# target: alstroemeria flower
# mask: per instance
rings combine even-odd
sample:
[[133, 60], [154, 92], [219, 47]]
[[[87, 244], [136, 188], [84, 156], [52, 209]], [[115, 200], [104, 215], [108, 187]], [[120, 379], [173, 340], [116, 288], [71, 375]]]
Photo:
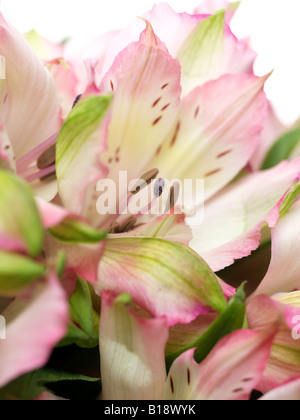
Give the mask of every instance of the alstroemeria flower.
[[163, 217], [157, 220], [139, 228], [132, 234], [110, 236], [105, 242], [101, 242], [105, 233], [91, 228], [79, 217], [60, 207], [38, 200], [39, 209], [42, 216], [43, 227], [50, 231], [45, 237], [44, 248], [47, 259], [54, 260], [62, 249], [67, 256], [67, 267], [75, 272], [84, 279], [96, 284], [95, 289], [100, 293], [102, 289], [111, 289], [130, 292], [135, 297], [135, 302], [146, 308], [154, 316], [165, 316], [169, 325], [180, 323], [186, 324], [195, 319], [199, 314], [218, 313], [222, 311], [226, 305], [226, 297], [233, 292], [216, 277], [212, 271], [200, 257], [181, 242], [186, 242], [186, 229], [182, 222], [182, 216], [174, 215], [167, 218]]
[[[137, 268], [141, 265], [140, 254], [135, 252], [139, 245], [150, 258], [157, 258], [160, 244], [151, 239], [148, 243], [136, 237], [135, 227], [150, 220], [138, 214], [122, 217], [117, 214], [100, 215], [97, 211], [97, 204], [101, 198], [96, 186], [98, 180], [110, 180], [118, 188], [120, 184], [119, 173], [125, 171], [129, 182], [134, 179], [144, 179], [146, 184], [158, 175], [168, 180], [205, 179], [206, 216], [203, 224], [196, 219], [191, 246], [205, 259], [215, 271], [233, 263], [234, 259], [246, 256], [259, 246], [260, 230], [266, 220], [271, 227], [277, 222], [282, 197], [299, 177], [299, 162], [285, 163], [271, 171], [246, 178], [221, 196], [213, 197], [244, 168], [257, 146], [267, 110], [267, 102], [263, 89], [266, 78], [258, 78], [250, 74], [228, 74], [194, 89], [182, 99], [181, 82], [185, 80], [184, 75], [185, 60], [174, 59], [165, 46], [155, 34], [150, 23], [146, 21], [146, 27], [138, 42], [131, 43], [116, 57], [113, 64], [100, 83], [100, 91], [106, 95], [83, 98], [75, 107], [67, 119], [58, 137], [56, 166], [60, 197], [64, 207], [81, 215], [95, 227], [110, 230], [107, 247], [100, 265], [98, 282], [95, 289], [99, 292], [107, 288], [132, 294], [136, 302], [145, 307], [155, 316], [167, 315], [170, 323], [180, 322], [180, 312], [183, 307], [190, 309], [189, 314], [183, 311], [182, 322], [189, 322], [197, 316], [194, 304], [178, 305], [175, 314], [168, 308], [162, 296], [162, 307], [159, 299], [150, 297], [167, 288], [163, 282], [142, 281]], [[206, 34], [202, 26], [207, 28], [209, 46], [214, 33], [218, 39], [224, 38], [224, 18], [217, 15], [194, 25], [194, 30], [188, 37], [187, 50]], [[145, 238], [163, 238], [168, 235], [160, 236], [162, 223], [158, 220], [156, 230], [136, 229]], [[137, 197], [131, 194], [126, 183], [124, 194], [118, 198], [118, 204], [125, 203], [125, 207]], [[209, 49], [205, 43], [199, 44], [199, 54], [209, 61]], [[164, 197], [172, 196], [172, 188], [163, 190]], [[133, 250], [132, 259], [127, 258], [128, 248]], [[197, 76], [192, 83], [202, 83]], [[114, 213], [114, 203], [107, 213]], [[226, 49], [222, 49], [220, 58], [224, 56]], [[183, 19], [196, 19], [184, 15]], [[166, 245], [161, 243], [162, 251]]]
[[300, 322], [300, 291], [288, 294], [278, 295], [271, 298], [266, 295], [260, 295], [253, 299], [248, 306], [247, 311], [247, 316], [249, 328], [255, 331], [268, 331], [275, 319], [281, 318], [279, 329], [274, 339], [271, 352], [266, 369], [260, 382], [257, 387], [258, 390], [265, 392], [281, 385], [288, 381], [300, 376], [300, 337], [298, 333]]
[[269, 356], [272, 343], [277, 330], [276, 322], [268, 332], [258, 333], [248, 330], [238, 331], [222, 340], [204, 361], [199, 366], [192, 357], [195, 351], [191, 350], [181, 355], [174, 363], [167, 377], [164, 356], [164, 351], [168, 337], [168, 327], [165, 318], [148, 319], [139, 317], [129, 305], [130, 299], [124, 295], [119, 297], [110, 292], [103, 292], [102, 297], [102, 309], [100, 327], [100, 351], [101, 355], [102, 399], [107, 400], [218, 400], [248, 400], [251, 392], [259, 382], [263, 373]]
[[0, 388], [21, 375], [43, 366], [48, 360], [53, 348], [62, 338], [66, 332], [68, 321], [68, 309], [66, 295], [59, 282], [53, 267], [47, 268], [41, 257], [43, 241], [43, 229], [37, 208], [32, 194], [27, 185], [8, 172], [0, 170], [0, 281], [1, 315], [5, 318], [6, 339], [0, 338]]

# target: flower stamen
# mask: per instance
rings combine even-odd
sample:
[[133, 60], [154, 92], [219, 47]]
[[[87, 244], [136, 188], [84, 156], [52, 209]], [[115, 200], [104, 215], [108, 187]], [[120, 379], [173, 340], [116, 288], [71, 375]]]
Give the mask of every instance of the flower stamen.
[[156, 178], [159, 173], [159, 170], [155, 168], [147, 172], [141, 176], [139, 181], [138, 182], [133, 188], [130, 192], [134, 195], [138, 193], [152, 182]]
[[127, 233], [134, 229], [137, 222], [137, 218], [134, 216], [132, 216], [128, 219], [121, 225], [118, 222], [114, 221], [111, 225], [109, 231], [110, 234], [114, 234]]
[[41, 154], [37, 161], [37, 165], [38, 169], [42, 170], [47, 168], [52, 165], [55, 164], [56, 156], [56, 144], [53, 144], [45, 151]]

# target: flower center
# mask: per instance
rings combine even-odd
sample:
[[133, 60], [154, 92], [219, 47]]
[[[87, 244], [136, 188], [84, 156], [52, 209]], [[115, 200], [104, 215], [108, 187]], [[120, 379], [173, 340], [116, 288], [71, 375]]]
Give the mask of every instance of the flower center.
[[[127, 201], [127, 209], [130, 216], [126, 219], [123, 218], [122, 221], [114, 220], [109, 227], [109, 234], [116, 234], [127, 233], [138, 227], [138, 218], [146, 214], [152, 214], [152, 210], [155, 206], [161, 208], [160, 213], [153, 213], [159, 216], [162, 214], [168, 214], [174, 207], [178, 198], [176, 191], [176, 186], [172, 185], [167, 193], [168, 195], [166, 201], [159, 203], [159, 201], [165, 191], [167, 184], [163, 178], [156, 179], [160, 171], [156, 168], [147, 172], [140, 177], [138, 181], [130, 191]], [[130, 202], [133, 197], [142, 192], [145, 188], [151, 186], [152, 192], [148, 191], [149, 196], [147, 199], [145, 207], [142, 211], [137, 211], [134, 215], [130, 209]], [[143, 211], [146, 209], [146, 213]], [[123, 214], [121, 211], [119, 214]]]

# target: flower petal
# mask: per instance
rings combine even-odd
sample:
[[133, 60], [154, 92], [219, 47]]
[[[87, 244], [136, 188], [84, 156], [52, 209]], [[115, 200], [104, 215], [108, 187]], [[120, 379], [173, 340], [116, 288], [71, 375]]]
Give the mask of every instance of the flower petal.
[[[197, 26], [201, 22], [208, 16], [206, 15], [196, 14], [192, 15], [187, 13], [177, 13], [166, 3], [159, 3], [154, 5], [152, 9], [143, 16], [150, 22], [153, 27], [154, 31], [161, 40], [165, 43], [168, 50], [174, 58], [186, 40]], [[167, 21], [169, 25], [165, 25]]]
[[34, 292], [30, 297], [24, 296], [17, 299], [7, 308], [3, 314], [7, 322], [7, 340], [0, 340], [0, 388], [12, 380], [25, 373], [36, 369], [42, 366], [47, 362], [53, 348], [66, 332], [68, 321], [68, 311], [67, 300], [63, 291], [55, 276], [51, 275], [43, 287], [38, 286]]
[[43, 60], [52, 60], [64, 56], [65, 47], [64, 43], [55, 43], [41, 36], [36, 30], [32, 30], [25, 34], [25, 38], [38, 57]]
[[279, 212], [284, 196], [293, 186], [299, 178], [300, 172], [299, 159], [292, 162], [284, 162], [271, 170], [248, 175], [228, 188], [205, 205], [205, 215], [204, 222], [197, 227], [197, 219], [192, 220], [194, 240], [189, 245], [203, 257], [214, 271], [218, 271], [232, 264], [234, 260], [250, 255], [252, 251], [258, 248], [261, 236], [260, 232], [264, 222], [267, 222], [270, 227], [274, 227], [279, 217]]
[[205, 200], [207, 200], [236, 176], [249, 160], [257, 145], [264, 120], [267, 102], [263, 89], [265, 78], [259, 78], [243, 75], [226, 75], [216, 81], [212, 81], [196, 89], [184, 99], [175, 126], [148, 168], [159, 168], [162, 176], [167, 179], [172, 180], [177, 178], [182, 181], [190, 179], [205, 179]]
[[54, 82], [50, 74], [35, 55], [24, 38], [12, 27], [8, 25], [3, 16], [0, 14], [0, 54], [6, 59], [6, 79], [5, 84], [1, 86], [1, 95], [3, 102], [0, 110], [1, 118], [5, 126], [17, 159], [21, 157], [55, 133], [60, 128], [59, 111], [59, 105]]
[[184, 95], [194, 88], [210, 80], [216, 79], [225, 74], [236, 74], [240, 73], [253, 74], [253, 65], [256, 55], [249, 47], [246, 42], [240, 41], [234, 36], [225, 22], [225, 11], [221, 11], [215, 15], [211, 16], [200, 22], [183, 44], [177, 54], [181, 64], [183, 76], [182, 81]]
[[166, 399], [183, 400], [247, 400], [260, 379], [266, 365], [274, 335], [274, 330], [264, 334], [255, 333], [248, 330], [243, 330], [232, 334], [221, 341], [205, 360], [205, 361], [198, 366], [193, 357], [193, 350], [185, 353], [175, 361], [169, 373], [165, 397]]
[[60, 196], [63, 202], [64, 207], [78, 214], [82, 214], [86, 200], [86, 196], [89, 185], [105, 175], [106, 169], [102, 164], [100, 160], [100, 154], [105, 149], [106, 125], [104, 120], [111, 101], [111, 96], [93, 96], [80, 101], [74, 108], [65, 122], [59, 135], [57, 140], [56, 159], [56, 167], [58, 182]]
[[300, 245], [299, 236], [295, 227], [298, 225], [300, 216], [300, 201], [297, 201], [286, 214], [281, 217], [276, 225], [272, 230], [272, 254], [270, 266], [266, 275], [253, 295], [266, 294], [272, 295], [277, 293], [288, 292], [292, 291], [296, 289], [300, 289], [300, 264], [298, 251]]
[[[177, 13], [166, 3], [160, 3], [154, 5], [152, 9], [143, 15], [144, 19], [150, 22], [154, 32], [158, 37], [166, 46], [171, 55], [175, 58], [178, 51], [186, 39], [197, 25], [200, 21], [204, 20], [207, 16], [197, 15], [192, 15], [185, 13]], [[98, 62], [97, 69], [101, 80], [111, 67], [117, 55], [131, 43], [138, 41], [143, 27], [143, 23], [141, 19], [137, 19], [130, 25], [122, 30], [108, 33], [103, 35], [94, 42], [87, 51], [89, 57], [95, 58]]]
[[114, 91], [114, 98], [112, 106], [112, 115], [108, 135], [108, 150], [103, 155], [103, 160], [111, 168], [109, 178], [117, 181], [119, 172], [123, 170], [128, 171], [128, 180], [138, 179], [147, 171], [147, 165], [168, 133], [176, 116], [179, 105], [181, 91], [180, 84], [180, 66], [178, 60], [173, 59], [167, 51], [164, 44], [156, 37], [148, 21], [146, 30], [141, 34], [139, 42], [131, 44], [118, 55], [112, 67], [102, 82], [101, 87], [103, 91]]
[[102, 306], [100, 326], [100, 346], [102, 387], [103, 391], [102, 398], [106, 400], [158, 400], [162, 399], [166, 376], [166, 372], [164, 356], [164, 350], [168, 335], [168, 328], [165, 318], [151, 319], [142, 319], [136, 316], [128, 307], [130, 300], [129, 296], [124, 295], [117, 298], [112, 292], [102, 292]]
[[119, 293], [127, 293], [131, 295], [135, 303], [141, 306], [154, 316], [166, 316], [170, 326], [179, 323], [188, 323], [192, 321], [201, 313], [209, 313], [212, 309], [219, 312], [225, 307], [226, 302], [218, 280], [204, 261], [196, 254], [183, 244], [169, 242], [164, 240], [152, 238], [126, 238], [122, 239], [108, 239], [105, 251], [99, 267], [99, 280], [95, 287], [98, 293], [102, 290], [113, 290]]
[[296, 326], [293, 322], [294, 319], [300, 319], [300, 299], [298, 296], [298, 306], [292, 306], [281, 304], [265, 295], [258, 295], [248, 306], [247, 311], [248, 327], [255, 331], [263, 331], [267, 332], [276, 318], [280, 319], [279, 329], [274, 339], [271, 352], [266, 369], [257, 389], [265, 392], [276, 387], [293, 378], [300, 375], [300, 341], [293, 338], [293, 330]]
[[240, 4], [240, 2], [239, 1], [233, 2], [229, 2], [225, 0], [205, 0], [196, 8], [194, 13], [207, 14], [213, 14], [217, 11], [223, 9], [225, 9], [226, 13], [226, 21], [229, 23], [234, 16]]
[[61, 116], [64, 120], [71, 110], [75, 100], [80, 93], [78, 89], [79, 81], [77, 77], [75, 69], [72, 63], [66, 61], [61, 58], [56, 58], [46, 63], [47, 67], [54, 79], [60, 103], [61, 111]]
[[287, 383], [269, 392], [264, 396], [259, 399], [261, 400], [285, 401], [289, 401], [300, 400], [300, 378], [295, 380], [287, 382]]

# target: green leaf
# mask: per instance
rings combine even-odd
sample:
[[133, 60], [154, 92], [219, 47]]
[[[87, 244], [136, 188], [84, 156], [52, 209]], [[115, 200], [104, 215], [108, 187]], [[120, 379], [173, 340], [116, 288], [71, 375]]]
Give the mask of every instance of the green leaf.
[[0, 233], [10, 238], [20, 241], [26, 245], [29, 255], [36, 256], [42, 251], [43, 237], [43, 230], [41, 221], [33, 195], [29, 187], [21, 180], [16, 176], [7, 171], [0, 170]]
[[268, 153], [262, 166], [261, 170], [266, 170], [271, 168], [277, 165], [284, 160], [288, 160], [291, 156], [294, 150], [298, 145], [300, 141], [300, 128], [296, 128], [280, 137], [272, 147]]
[[95, 348], [99, 343], [99, 316], [94, 309], [93, 306], [90, 289], [88, 283], [78, 277], [76, 289], [69, 301], [71, 323], [68, 332], [66, 336], [59, 346], [61, 347], [74, 344], [82, 348]]
[[167, 369], [169, 370], [173, 362], [183, 353], [191, 349], [196, 348], [194, 356], [197, 363], [201, 363], [209, 354], [210, 352], [221, 339], [227, 335], [239, 329], [243, 328], [245, 320], [246, 308], [245, 300], [244, 285], [242, 285], [237, 291], [236, 295], [231, 300], [227, 306], [220, 315], [204, 333], [196, 340], [189, 345], [177, 352], [167, 356], [166, 361]]
[[46, 271], [46, 267], [28, 258], [15, 254], [4, 252], [0, 252], [0, 294], [7, 296], [14, 295], [15, 293], [19, 293], [25, 290], [28, 285], [32, 283], [38, 278], [44, 275]]
[[204, 78], [211, 73], [221, 58], [224, 47], [225, 14], [224, 9], [216, 14], [202, 21], [198, 25], [184, 43], [177, 56], [181, 63], [183, 74], [189, 77], [202, 77]]
[[44, 368], [22, 376], [9, 384], [7, 386], [0, 390], [0, 400], [13, 400], [17, 399], [22, 400], [32, 400], [39, 396], [42, 392], [50, 390], [50, 385], [62, 382], [69, 382], [67, 383], [82, 381], [80, 382], [95, 383], [99, 383], [102, 381], [98, 378], [93, 378], [80, 374], [76, 374], [52, 369]]
[[67, 217], [58, 225], [54, 227], [49, 229], [49, 231], [55, 238], [64, 243], [69, 244], [76, 244], [80, 243], [89, 244], [95, 244], [100, 242], [104, 240], [107, 235], [107, 231], [99, 231], [94, 229], [88, 225], [78, 220], [72, 219], [71, 217]]

